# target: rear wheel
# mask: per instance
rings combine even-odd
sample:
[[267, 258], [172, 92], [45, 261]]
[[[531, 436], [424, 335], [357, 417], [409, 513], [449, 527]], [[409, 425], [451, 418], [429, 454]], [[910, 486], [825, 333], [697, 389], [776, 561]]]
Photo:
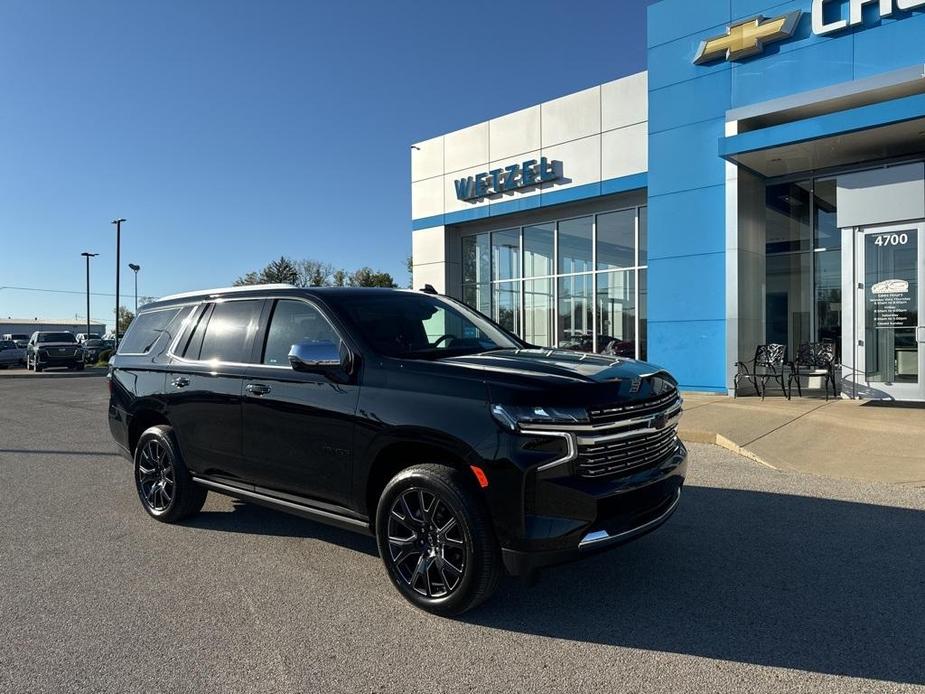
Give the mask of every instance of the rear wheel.
[[480, 604], [496, 590], [502, 575], [499, 547], [492, 528], [487, 508], [462, 472], [442, 465], [418, 465], [402, 471], [387, 484], [378, 504], [376, 529], [379, 551], [392, 582], [409, 602], [427, 611], [446, 616], [458, 615]]
[[148, 514], [160, 521], [167, 523], [178, 522], [200, 511], [207, 497], [207, 490], [194, 482], [180, 455], [174, 439], [171, 426], [159, 425], [148, 429], [140, 436], [134, 455], [134, 468], [136, 487], [140, 501]]

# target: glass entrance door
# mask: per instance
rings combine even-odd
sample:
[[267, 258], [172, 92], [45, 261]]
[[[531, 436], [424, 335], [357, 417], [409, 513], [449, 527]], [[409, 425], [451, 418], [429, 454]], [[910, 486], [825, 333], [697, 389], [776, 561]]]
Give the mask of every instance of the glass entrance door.
[[856, 327], [858, 351], [857, 367], [859, 380], [867, 385], [868, 397], [902, 400], [925, 400], [925, 317], [921, 313], [925, 297], [925, 223], [906, 224], [864, 228], [858, 231], [856, 247], [858, 287]]

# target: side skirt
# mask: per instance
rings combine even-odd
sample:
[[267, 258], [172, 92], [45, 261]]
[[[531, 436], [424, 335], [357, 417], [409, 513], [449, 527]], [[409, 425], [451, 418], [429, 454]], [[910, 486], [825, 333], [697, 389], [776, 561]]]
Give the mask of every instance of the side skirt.
[[211, 490], [230, 496], [323, 523], [367, 535], [373, 534], [368, 522], [330, 511], [316, 508], [306, 503], [298, 503], [278, 498], [249, 489], [242, 488], [205, 478], [193, 475], [193, 481]]

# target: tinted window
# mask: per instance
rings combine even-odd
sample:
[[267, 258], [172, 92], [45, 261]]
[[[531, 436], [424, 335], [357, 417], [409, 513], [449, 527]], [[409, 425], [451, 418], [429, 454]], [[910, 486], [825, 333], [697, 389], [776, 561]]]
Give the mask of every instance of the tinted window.
[[75, 336], [71, 333], [67, 332], [49, 332], [45, 333], [39, 333], [37, 339], [38, 342], [63, 342], [72, 343], [76, 342]]
[[482, 316], [437, 296], [397, 292], [380, 295], [352, 296], [337, 300], [341, 315], [352, 324], [371, 346], [379, 352], [390, 356], [432, 358], [457, 354], [476, 353], [499, 348], [518, 348], [522, 346]]
[[5, 350], [12, 349], [16, 348], [16, 344], [11, 341], [0, 341], [0, 349]]
[[187, 358], [244, 363], [250, 362], [252, 344], [257, 328], [259, 313], [262, 301], [231, 301], [215, 304], [205, 329], [199, 354], [191, 356], [187, 354]]
[[[150, 351], [160, 336], [166, 332], [171, 324], [180, 312], [179, 308], [156, 311], [152, 311], [140, 314], [132, 321], [125, 335], [121, 340], [118, 351], [121, 354], [143, 354]], [[85, 344], [89, 346], [96, 346], [103, 343], [98, 340], [88, 340]]]
[[321, 342], [325, 341], [339, 344], [340, 338], [317, 308], [304, 302], [289, 300], [280, 300], [275, 307], [268, 331], [262, 364], [289, 366], [288, 355], [291, 347], [298, 342]]

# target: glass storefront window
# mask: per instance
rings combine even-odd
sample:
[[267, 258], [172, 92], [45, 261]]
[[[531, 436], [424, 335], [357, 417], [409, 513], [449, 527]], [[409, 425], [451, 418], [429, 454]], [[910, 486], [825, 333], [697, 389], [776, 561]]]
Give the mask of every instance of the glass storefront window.
[[500, 282], [492, 285], [493, 301], [492, 299], [493, 310], [492, 317], [494, 321], [510, 332], [517, 334], [521, 334], [520, 309], [520, 282]]
[[525, 227], [523, 243], [524, 251], [524, 277], [540, 277], [554, 275], [554, 253], [555, 223], [545, 224]]
[[597, 277], [596, 303], [597, 317], [597, 351], [624, 357], [634, 358], [636, 354], [636, 316], [635, 271], [623, 271], [600, 274]]
[[553, 279], [539, 279], [537, 280], [527, 280], [524, 284], [524, 332], [523, 339], [531, 344], [543, 347], [550, 347], [554, 345], [555, 312]]
[[766, 186], [766, 251], [768, 255], [788, 252], [811, 251], [811, 242], [810, 191], [812, 187], [812, 181], [802, 181], [795, 183], [788, 183]]
[[842, 292], [841, 283], [841, 253], [837, 250], [832, 251], [819, 251], [814, 254], [815, 273], [816, 341], [830, 340], [838, 343], [841, 339], [841, 296]]
[[814, 185], [814, 248], [832, 250], [841, 248], [841, 232], [836, 223], [837, 211], [837, 178], [817, 179]]
[[632, 267], [636, 265], [635, 241], [636, 231], [636, 211], [632, 209], [613, 213], [601, 214], [597, 216], [597, 270], [609, 270]]
[[567, 274], [591, 271], [593, 258], [592, 244], [593, 230], [593, 217], [583, 217], [559, 222], [559, 274]]
[[810, 253], [791, 253], [791, 254], [769, 255], [766, 259], [766, 343], [784, 344], [788, 348], [790, 357], [794, 357], [800, 343], [813, 341], [810, 328], [812, 293], [810, 281]]
[[562, 348], [589, 352], [593, 350], [593, 274], [564, 277], [559, 279], [558, 318], [558, 346]]
[[645, 298], [641, 293], [637, 299], [636, 282], [644, 294], [644, 263], [646, 256], [646, 207], [632, 207], [628, 209], [602, 212], [587, 216], [469, 235], [462, 238], [462, 297], [464, 302], [536, 346], [603, 352], [611, 342], [616, 352], [630, 357], [645, 354]]
[[462, 258], [463, 279], [464, 283], [477, 283], [490, 281], [490, 242], [489, 233], [462, 237]]
[[492, 259], [492, 280], [499, 281], [504, 280], [517, 279], [521, 277], [520, 258], [520, 229], [512, 229], [492, 233], [491, 237]]
[[491, 316], [491, 300], [490, 285], [486, 283], [477, 285], [467, 285], [463, 287], [463, 302], [472, 308], [487, 316]]

